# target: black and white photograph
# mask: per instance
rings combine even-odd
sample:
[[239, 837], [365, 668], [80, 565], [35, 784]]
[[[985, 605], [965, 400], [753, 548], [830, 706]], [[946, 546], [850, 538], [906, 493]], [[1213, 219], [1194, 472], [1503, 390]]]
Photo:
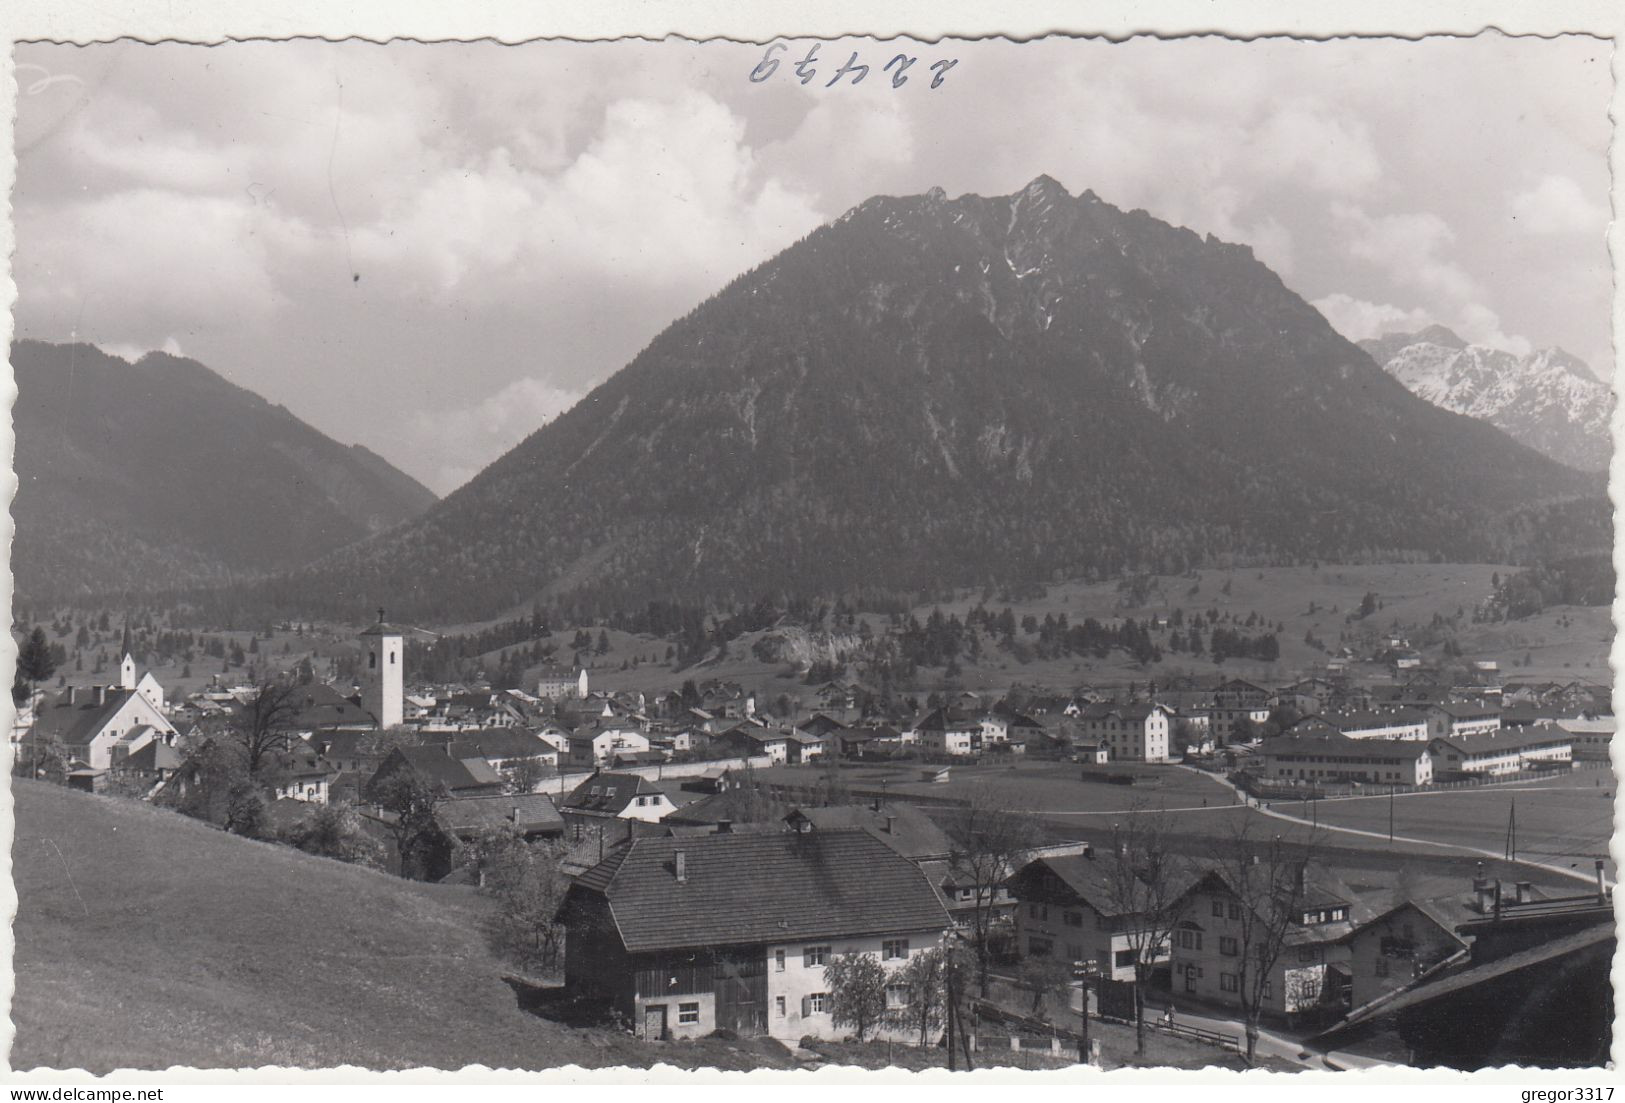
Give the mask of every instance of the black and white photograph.
[[1323, 1074], [1420, 1069], [1611, 1070], [1614, 832], [1614, 265], [1609, 249], [1614, 41], [1598, 33], [1370, 35], [544, 37], [522, 42], [306, 36], [293, 24], [281, 36], [209, 43], [126, 36], [9, 43], [14, 88], [10, 369], [13, 387], [10, 1071], [634, 1069], [663, 1082], [714, 1072], [1057, 1073], [1093, 1085], [1137, 1069]]

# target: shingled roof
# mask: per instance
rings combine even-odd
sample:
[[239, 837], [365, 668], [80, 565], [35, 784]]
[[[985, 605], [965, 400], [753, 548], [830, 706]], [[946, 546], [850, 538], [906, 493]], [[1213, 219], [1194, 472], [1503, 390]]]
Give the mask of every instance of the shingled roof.
[[[635, 839], [577, 878], [573, 892], [591, 892], [606, 899], [626, 950], [637, 952], [940, 930], [948, 925], [947, 912], [921, 870], [866, 831], [821, 831], [810, 834], [720, 834], [700, 837]], [[684, 856], [684, 880], [676, 879], [676, 855]]]

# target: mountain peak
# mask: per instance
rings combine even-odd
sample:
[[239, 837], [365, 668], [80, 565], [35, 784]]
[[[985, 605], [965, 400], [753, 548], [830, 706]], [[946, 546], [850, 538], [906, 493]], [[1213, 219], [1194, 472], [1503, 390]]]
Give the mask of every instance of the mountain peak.
[[1066, 188], [1052, 177], [1046, 174], [1040, 174], [1027, 184], [1020, 194], [1025, 197], [1036, 199], [1062, 200], [1071, 198]]
[[1423, 342], [1460, 350], [1466, 347], [1468, 343], [1446, 326], [1439, 324], [1434, 324], [1416, 332], [1412, 339], [1413, 344]]

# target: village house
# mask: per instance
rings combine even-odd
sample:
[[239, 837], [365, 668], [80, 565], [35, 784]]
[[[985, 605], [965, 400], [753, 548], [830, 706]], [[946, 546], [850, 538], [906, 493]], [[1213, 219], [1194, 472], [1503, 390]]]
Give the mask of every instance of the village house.
[[274, 754], [265, 775], [271, 779], [267, 787], [271, 799], [296, 801], [308, 804], [324, 805], [330, 802], [333, 784], [339, 772], [306, 748], [301, 747], [294, 750]]
[[1313, 783], [1318, 782], [1354, 782], [1418, 786], [1428, 784], [1434, 776], [1429, 742], [1413, 739], [1352, 738], [1320, 722], [1305, 722], [1294, 726], [1289, 733], [1264, 741], [1253, 760], [1262, 762], [1263, 776], [1273, 782]]
[[551, 797], [545, 794], [501, 794], [460, 797], [441, 801], [435, 808], [436, 819], [448, 834], [464, 842], [472, 841], [484, 833], [497, 830], [511, 832], [526, 841], [561, 837], [565, 832], [565, 823]]
[[949, 860], [955, 848], [947, 834], [928, 816], [913, 805], [890, 803], [875, 797], [871, 802], [794, 808], [781, 820], [786, 829], [804, 834], [820, 831], [867, 830], [894, 851], [917, 864]]
[[754, 723], [742, 723], [712, 737], [713, 748], [729, 755], [750, 758], [765, 756], [771, 765], [782, 765], [790, 760], [790, 738], [788, 733], [763, 727]]
[[450, 740], [454, 756], [460, 758], [482, 758], [497, 773], [508, 776], [527, 765], [534, 774], [539, 774], [538, 767], [547, 767], [550, 774], [557, 765], [559, 755], [551, 743], [541, 739], [527, 729], [514, 727], [477, 730], [459, 734]]
[[[1347, 936], [1374, 916], [1373, 910], [1331, 871], [1312, 863], [1297, 866], [1292, 874], [1298, 881], [1280, 952], [1263, 986], [1261, 1006], [1265, 1014], [1277, 1018], [1349, 1005], [1351, 952]], [[1243, 954], [1256, 955], [1258, 946], [1245, 946], [1244, 910], [1249, 907], [1218, 871], [1209, 871], [1201, 876], [1184, 897], [1182, 917], [1174, 928], [1171, 956], [1172, 993], [1176, 996], [1188, 996], [1213, 1004], [1239, 1008], [1242, 1004], [1240, 959]], [[1263, 920], [1254, 920], [1253, 931], [1264, 929]], [[1249, 968], [1249, 981], [1257, 967], [1256, 958]]]
[[1499, 730], [1501, 723], [1499, 707], [1491, 705], [1457, 699], [1451, 699], [1428, 707], [1428, 737], [1433, 739], [1479, 735]]
[[1431, 906], [1407, 900], [1393, 906], [1352, 930], [1344, 939], [1348, 949], [1347, 965], [1350, 978], [1349, 1009], [1362, 1009], [1374, 1001], [1406, 987], [1464, 951], [1467, 942], [1456, 934], [1453, 923]]
[[1040, 857], [1026, 863], [1007, 881], [1015, 905], [1016, 949], [1023, 958], [1057, 958], [1070, 963], [1095, 962], [1101, 976], [1117, 980], [1134, 980], [1138, 945], [1151, 952], [1152, 967], [1169, 960], [1167, 943], [1153, 948], [1135, 914], [1117, 904], [1109, 858], [1096, 856], [1088, 846], [1082, 854]]
[[1240, 679], [1233, 679], [1221, 684], [1214, 692], [1212, 703], [1202, 710], [1208, 715], [1210, 729], [1215, 745], [1221, 747], [1242, 739], [1250, 726], [1265, 723], [1270, 717], [1270, 694], [1268, 690]]
[[1278, 707], [1288, 708], [1305, 715], [1324, 712], [1332, 708], [1339, 695], [1337, 684], [1324, 679], [1310, 677], [1279, 689], [1275, 695]]
[[984, 733], [981, 723], [970, 715], [955, 708], [941, 707], [928, 712], [913, 727], [915, 741], [924, 749], [937, 754], [960, 756], [972, 756], [980, 753]]
[[308, 739], [319, 733], [334, 732], [369, 732], [377, 730], [380, 726], [377, 716], [362, 705], [359, 697], [346, 697], [331, 686], [321, 683], [298, 685], [292, 703], [295, 710], [286, 725], [293, 731]]
[[634, 728], [613, 724], [609, 726], [597, 726], [587, 725], [576, 729], [569, 738], [564, 765], [579, 768], [601, 768], [612, 764], [617, 754], [651, 750], [648, 736]]
[[431, 746], [395, 747], [385, 757], [367, 784], [366, 789], [370, 791], [398, 771], [406, 770], [412, 772], [443, 795], [451, 797], [501, 793], [505, 782], [482, 757], [457, 758], [449, 741], [442, 745]]
[[1111, 761], [1164, 762], [1171, 760], [1171, 744], [1170, 739], [1173, 710], [1163, 705], [1144, 702], [1126, 704], [1101, 703], [1089, 706], [1078, 719], [1085, 740], [1106, 747]]
[[[825, 967], [843, 954], [872, 954], [890, 974], [904, 967], [913, 955], [938, 945], [949, 923], [943, 905], [919, 868], [866, 831], [726, 833], [682, 838], [634, 838], [575, 879], [563, 908], [566, 936], [565, 989], [573, 995], [604, 999], [631, 1022], [636, 1036], [648, 1040], [704, 1036], [723, 1029], [744, 1037], [767, 1035], [792, 1044], [805, 1036], [837, 1040], [850, 1030], [834, 1024]], [[907, 989], [889, 984], [886, 1004], [894, 1009], [906, 1006]], [[880, 1037], [908, 1037], [907, 1029], [883, 1025]]]
[[586, 668], [581, 668], [573, 673], [563, 668], [551, 667], [544, 667], [539, 676], [536, 697], [554, 701], [574, 696], [582, 701], [589, 696], [589, 677]]
[[585, 820], [623, 819], [650, 822], [660, 821], [676, 809], [666, 791], [636, 774], [626, 773], [600, 772], [594, 774], [582, 782], [560, 802], [559, 809], [568, 825]]

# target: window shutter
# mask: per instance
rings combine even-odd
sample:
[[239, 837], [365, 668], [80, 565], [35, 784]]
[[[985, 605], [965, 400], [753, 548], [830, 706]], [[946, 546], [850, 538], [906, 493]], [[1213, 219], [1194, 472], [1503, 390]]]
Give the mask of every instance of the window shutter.
[[801, 1013], [804, 1018], [810, 1014], [811, 1000], [811, 996], [803, 996], [801, 999]]

